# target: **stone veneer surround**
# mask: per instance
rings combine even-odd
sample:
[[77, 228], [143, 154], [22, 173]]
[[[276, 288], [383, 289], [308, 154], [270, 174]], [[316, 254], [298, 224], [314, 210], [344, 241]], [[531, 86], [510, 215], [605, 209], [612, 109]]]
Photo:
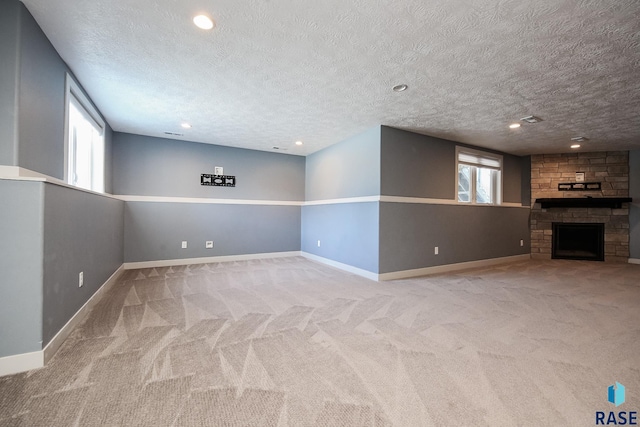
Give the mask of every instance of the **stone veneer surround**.
[[[629, 197], [629, 156], [627, 151], [578, 153], [532, 155], [531, 160], [531, 248], [532, 258], [550, 259], [552, 247], [552, 222], [587, 223], [605, 223], [605, 261], [627, 262], [629, 257], [629, 203], [624, 203], [621, 209], [599, 208], [556, 208], [542, 209], [539, 203], [534, 202], [538, 198], [617, 197]], [[601, 182], [601, 191], [558, 191], [558, 183], [576, 182], [575, 176], [576, 172], [585, 172], [585, 182]]]

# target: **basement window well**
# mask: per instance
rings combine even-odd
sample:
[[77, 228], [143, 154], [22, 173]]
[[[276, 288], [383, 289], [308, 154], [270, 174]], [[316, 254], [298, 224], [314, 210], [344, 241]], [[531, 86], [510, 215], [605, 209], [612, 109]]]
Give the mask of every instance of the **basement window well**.
[[105, 123], [91, 103], [71, 76], [67, 74], [66, 78], [65, 109], [65, 134], [66, 138], [65, 175], [69, 184], [85, 189], [104, 193], [104, 139]]
[[456, 174], [457, 201], [461, 203], [488, 205], [500, 205], [502, 197], [502, 184], [501, 180], [502, 172], [502, 156], [496, 154], [486, 153], [462, 147], [456, 147]]

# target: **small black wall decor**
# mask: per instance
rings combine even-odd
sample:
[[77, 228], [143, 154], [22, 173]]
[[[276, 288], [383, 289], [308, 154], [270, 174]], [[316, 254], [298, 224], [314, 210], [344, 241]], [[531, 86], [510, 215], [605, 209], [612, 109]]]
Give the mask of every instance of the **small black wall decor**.
[[206, 186], [216, 186], [231, 187], [235, 187], [236, 183], [236, 176], [221, 175], [205, 174], [201, 174], [201, 185]]
[[558, 191], [596, 191], [601, 190], [601, 182], [577, 182], [575, 183], [558, 183]]

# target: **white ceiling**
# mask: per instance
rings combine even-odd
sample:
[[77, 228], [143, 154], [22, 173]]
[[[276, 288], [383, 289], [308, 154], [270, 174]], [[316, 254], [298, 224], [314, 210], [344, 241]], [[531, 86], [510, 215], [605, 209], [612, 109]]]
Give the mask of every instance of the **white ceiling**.
[[[640, 149], [640, 0], [335, 0], [316, 1], [288, 0], [116, 0], [94, 1], [66, 0], [22, 0], [115, 131], [165, 137], [164, 131], [183, 133], [178, 139], [270, 151], [277, 145], [285, 153], [306, 155], [380, 124], [518, 154], [569, 152], [572, 136], [587, 136], [582, 151]], [[190, 19], [199, 12], [208, 13], [217, 23], [211, 32], [195, 28]], [[510, 130], [507, 125], [533, 113], [545, 121]], [[399, 94], [390, 89], [402, 82], [410, 88]], [[191, 130], [180, 129], [182, 120], [194, 124]], [[305, 141], [302, 147], [294, 146], [296, 140]]]

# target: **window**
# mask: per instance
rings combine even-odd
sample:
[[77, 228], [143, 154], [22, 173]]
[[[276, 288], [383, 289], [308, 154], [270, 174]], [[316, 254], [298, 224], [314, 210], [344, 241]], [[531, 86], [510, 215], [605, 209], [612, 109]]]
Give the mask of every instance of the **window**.
[[86, 189], [104, 193], [104, 135], [105, 123], [75, 82], [68, 74], [66, 80], [66, 126], [65, 130], [67, 143], [66, 148], [66, 177], [69, 184]]
[[501, 204], [501, 184], [502, 156], [478, 151], [461, 147], [456, 147], [457, 187], [457, 200], [462, 203], [479, 204]]

